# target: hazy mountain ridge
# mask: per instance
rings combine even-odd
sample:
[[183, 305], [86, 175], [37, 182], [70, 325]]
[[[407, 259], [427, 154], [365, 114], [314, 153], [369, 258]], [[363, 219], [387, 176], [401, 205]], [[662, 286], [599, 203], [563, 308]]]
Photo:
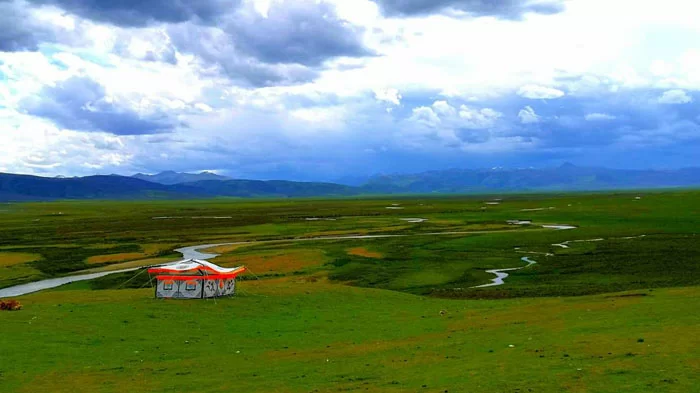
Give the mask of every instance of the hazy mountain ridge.
[[211, 195], [222, 196], [251, 197], [299, 197], [322, 196], [343, 196], [360, 194], [362, 190], [356, 187], [347, 186], [333, 183], [309, 182], [299, 182], [279, 180], [262, 181], [260, 180], [235, 180], [217, 181], [211, 180], [183, 184], [195, 188]]
[[[453, 169], [412, 174], [376, 175], [360, 187], [332, 183], [277, 180], [265, 181], [260, 180], [232, 179], [209, 173], [204, 173], [205, 177], [215, 176], [224, 180], [199, 180], [168, 185], [132, 177], [114, 175], [65, 178], [54, 178], [0, 173], [0, 201], [20, 201], [70, 199], [161, 199], [227, 197], [313, 197], [348, 196], [364, 194], [457, 193], [538, 191], [573, 191], [673, 187], [700, 187], [700, 168], [688, 168], [677, 170], [621, 170], [601, 168], [581, 167], [568, 164], [556, 168], [538, 169]], [[202, 174], [185, 174], [199, 178]], [[181, 175], [180, 179], [190, 178]]]
[[294, 197], [317, 196], [334, 196], [359, 194], [362, 190], [352, 187], [330, 183], [246, 180], [207, 180], [182, 184], [166, 185], [135, 178], [115, 175], [68, 178], [50, 178], [26, 175], [0, 173], [0, 201], [35, 201], [65, 199], [162, 199], [224, 197]]
[[435, 192], [448, 193], [494, 191], [565, 190], [594, 190], [667, 187], [687, 187], [700, 185], [700, 168], [688, 168], [677, 170], [623, 170], [588, 167], [578, 167], [571, 164], [566, 164], [556, 168], [536, 169], [456, 169], [410, 174], [385, 175], [372, 177], [363, 187], [366, 191], [420, 193]]
[[187, 187], [177, 187], [167, 186], [129, 177], [111, 175], [105, 176], [104, 175], [70, 178], [48, 178], [28, 175], [6, 174], [0, 174], [0, 200], [8, 201], [25, 200], [85, 199], [150, 199], [188, 197], [196, 196], [200, 191]]
[[209, 180], [216, 180], [218, 181], [231, 180], [231, 178], [206, 171], [194, 174], [192, 173], [186, 173], [171, 171], [166, 171], [151, 175], [139, 173], [132, 176], [133, 178], [166, 185], [172, 185], [186, 183]]

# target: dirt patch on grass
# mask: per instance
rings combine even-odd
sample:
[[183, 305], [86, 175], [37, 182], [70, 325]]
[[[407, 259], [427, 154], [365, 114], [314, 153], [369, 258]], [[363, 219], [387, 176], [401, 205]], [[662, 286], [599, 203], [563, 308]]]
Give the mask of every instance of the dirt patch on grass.
[[25, 253], [0, 252], [0, 267], [7, 267], [34, 261], [41, 259], [41, 256], [37, 254]]
[[354, 247], [356, 248], [351, 248], [346, 250], [347, 254], [351, 255], [364, 257], [368, 258], [372, 258], [379, 259], [383, 258], [383, 254], [378, 252], [367, 250], [366, 248], [362, 247]]
[[632, 293], [630, 294], [626, 294], [616, 295], [606, 296], [606, 298], [616, 298], [635, 297], [644, 297], [649, 295], [645, 293]]

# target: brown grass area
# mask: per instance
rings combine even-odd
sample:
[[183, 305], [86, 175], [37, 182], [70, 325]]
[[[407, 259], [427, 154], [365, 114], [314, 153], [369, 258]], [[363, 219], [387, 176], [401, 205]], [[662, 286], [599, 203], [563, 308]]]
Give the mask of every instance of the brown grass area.
[[58, 393], [62, 392], [71, 393], [78, 391], [85, 392], [94, 392], [105, 391], [106, 387], [109, 392], [122, 392], [127, 393], [137, 391], [156, 391], [160, 390], [154, 384], [153, 378], [146, 372], [140, 372], [125, 378], [112, 370], [105, 370], [103, 371], [63, 372], [51, 372], [41, 375], [22, 388], [19, 392], [51, 392]]
[[383, 258], [383, 254], [378, 252], [372, 251], [370, 251], [363, 247], [354, 247], [356, 248], [351, 248], [346, 250], [346, 251], [349, 255], [362, 256], [360, 257], [373, 258], [379, 259]]
[[289, 250], [282, 253], [234, 256], [225, 256], [216, 258], [211, 262], [227, 266], [247, 265], [254, 272], [258, 274], [277, 273], [285, 273], [297, 271], [307, 267], [316, 266], [321, 265], [325, 260], [325, 255], [323, 251], [319, 250]]
[[381, 227], [369, 228], [346, 230], [325, 231], [313, 232], [307, 233], [302, 236], [306, 238], [311, 237], [343, 236], [364, 235], [378, 234], [390, 232], [395, 232], [413, 228], [413, 225], [398, 224], [394, 225]]
[[[171, 244], [162, 244], [158, 243], [156, 244], [145, 244], [141, 245], [143, 252], [124, 253], [101, 255], [89, 257], [86, 261], [89, 264], [95, 264], [112, 263], [130, 261], [144, 259], [153, 256], [162, 252], [171, 250], [174, 246]], [[97, 249], [107, 248], [106, 245], [97, 245]]]
[[199, 251], [207, 253], [222, 254], [226, 254], [234, 251], [240, 248], [256, 244], [252, 242], [248, 244], [242, 244], [226, 245], [208, 248]]
[[144, 251], [145, 254], [152, 255], [157, 254], [161, 252], [173, 250], [174, 246], [174, 244], [165, 244], [158, 243], [154, 244], [144, 244], [141, 246]]
[[0, 252], [0, 267], [7, 267], [24, 263], [35, 261], [41, 259], [41, 256], [37, 254], [25, 253]]
[[114, 248], [118, 246], [118, 244], [96, 244], [85, 248], [90, 249], [109, 249]]
[[350, 230], [344, 230], [324, 231], [310, 232], [303, 235], [304, 238], [313, 237], [342, 236], [363, 235], [368, 235], [369, 231], [365, 229], [354, 229]]
[[429, 219], [429, 223], [437, 225], [458, 225], [462, 224], [462, 221], [453, 219]]
[[301, 277], [295, 276], [282, 277], [262, 280], [253, 280], [241, 281], [237, 283], [237, 288], [244, 292], [248, 292], [260, 295], [277, 296], [286, 296], [324, 292], [335, 290], [343, 290], [337, 285], [329, 282], [325, 276], [317, 275], [313, 276], [305, 276]]

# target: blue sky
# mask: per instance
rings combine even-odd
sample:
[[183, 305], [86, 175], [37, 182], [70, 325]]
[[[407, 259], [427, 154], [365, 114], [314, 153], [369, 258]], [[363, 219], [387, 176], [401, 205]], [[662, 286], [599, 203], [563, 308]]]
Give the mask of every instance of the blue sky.
[[402, 173], [451, 168], [514, 167], [548, 167], [564, 163], [622, 168], [671, 168], [700, 166], [700, 26], [696, 21], [700, 6], [690, 1], [643, 2], [627, 0], [207, 0], [193, 1], [153, 0], [118, 2], [99, 0], [0, 0], [0, 171], [54, 176], [144, 172], [209, 170], [235, 177], [267, 179], [328, 180], [384, 173]]

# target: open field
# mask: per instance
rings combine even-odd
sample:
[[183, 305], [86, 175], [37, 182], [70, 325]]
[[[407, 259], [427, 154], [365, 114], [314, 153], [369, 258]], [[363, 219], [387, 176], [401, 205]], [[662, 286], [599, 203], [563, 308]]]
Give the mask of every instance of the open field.
[[[21, 297], [23, 311], [0, 313], [0, 391], [54, 391], [129, 392], [179, 390], [221, 392], [234, 390], [300, 392], [318, 391], [469, 392], [698, 392], [700, 319], [697, 313], [700, 302], [700, 191], [667, 192], [440, 197], [400, 197], [373, 199], [135, 202], [56, 202], [6, 205], [0, 219], [0, 287], [85, 271], [114, 270], [176, 260], [175, 248], [197, 244], [246, 242], [212, 249], [221, 255], [211, 261], [224, 266], [248, 265], [253, 273], [242, 278], [236, 297], [205, 301], [154, 301], [147, 275], [117, 274]], [[524, 255], [538, 263], [510, 273], [503, 286], [473, 288], [494, 278], [486, 270], [523, 266]], [[550, 224], [573, 225], [577, 229], [557, 230], [541, 227]], [[356, 239], [339, 237], [355, 235], [385, 236]], [[509, 219], [532, 222], [514, 224]]]
[[22, 299], [26, 310], [1, 315], [3, 329], [0, 385], [4, 391], [97, 392], [187, 391], [226, 392], [233, 388], [253, 392], [325, 392], [347, 390], [403, 392], [428, 391], [510, 392], [514, 391], [551, 392], [697, 392], [700, 363], [697, 354], [700, 337], [697, 310], [700, 290], [696, 287], [638, 291], [585, 297], [517, 299], [490, 301], [424, 298], [397, 292], [347, 287], [326, 282], [284, 278], [258, 284], [244, 283], [237, 297], [212, 301], [154, 301], [151, 289], [91, 291], [79, 288], [29, 295]]

